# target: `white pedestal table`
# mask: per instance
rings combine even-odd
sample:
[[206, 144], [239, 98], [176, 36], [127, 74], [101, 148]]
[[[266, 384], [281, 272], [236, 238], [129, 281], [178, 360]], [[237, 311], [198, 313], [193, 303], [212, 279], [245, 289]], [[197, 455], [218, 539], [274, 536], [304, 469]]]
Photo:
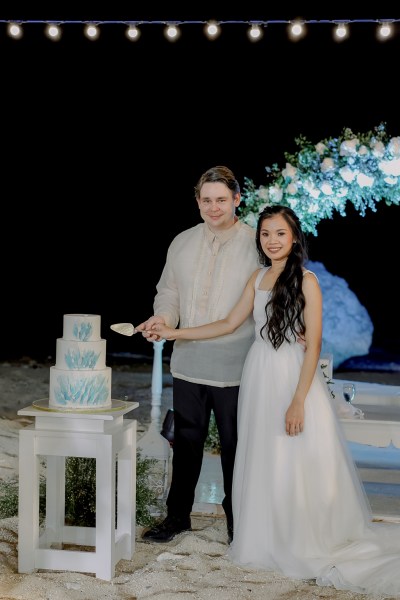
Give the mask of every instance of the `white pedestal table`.
[[[19, 524], [18, 547], [18, 573], [29, 573], [37, 569], [72, 571], [92, 573], [100, 579], [110, 580], [114, 577], [116, 564], [122, 559], [131, 559], [134, 553], [136, 516], [136, 419], [124, 419], [124, 415], [137, 407], [139, 403], [113, 400], [111, 409], [106, 411], [60, 411], [48, 408], [48, 401], [39, 401], [17, 412], [19, 416], [34, 417], [33, 424], [21, 429], [19, 435]], [[65, 526], [65, 457], [84, 457], [96, 459], [96, 527]], [[46, 457], [46, 514], [44, 526], [39, 525], [39, 490], [41, 462]], [[62, 548], [64, 544], [94, 547], [94, 551]]]

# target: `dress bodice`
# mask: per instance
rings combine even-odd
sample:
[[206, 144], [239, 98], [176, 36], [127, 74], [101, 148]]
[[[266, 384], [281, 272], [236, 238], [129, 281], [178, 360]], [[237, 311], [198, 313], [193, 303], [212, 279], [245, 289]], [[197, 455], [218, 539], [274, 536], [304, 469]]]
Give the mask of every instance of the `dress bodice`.
[[265, 273], [270, 267], [265, 267], [261, 269], [256, 278], [255, 285], [255, 294], [254, 301], [253, 316], [255, 323], [255, 339], [258, 341], [265, 341], [265, 339], [261, 337], [260, 331], [266, 321], [265, 307], [268, 301], [271, 294], [271, 290], [260, 290], [259, 287], [261, 281]]
[[[260, 269], [255, 281], [255, 296], [254, 301], [253, 316], [255, 323], [255, 336], [256, 340], [265, 342], [267, 338], [262, 338], [260, 332], [266, 321], [266, 316], [265, 307], [270, 297], [272, 290], [262, 290], [258, 288], [265, 273], [271, 267], [267, 266]], [[309, 270], [304, 270], [303, 274], [308, 273], [312, 273], [316, 277], [315, 273]], [[294, 337], [293, 335], [293, 341], [296, 341]]]

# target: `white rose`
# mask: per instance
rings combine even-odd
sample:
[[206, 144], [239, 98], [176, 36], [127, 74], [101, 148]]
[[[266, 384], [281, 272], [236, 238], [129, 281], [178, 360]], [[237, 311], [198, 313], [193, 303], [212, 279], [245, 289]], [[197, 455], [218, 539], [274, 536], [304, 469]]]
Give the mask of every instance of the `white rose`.
[[308, 192], [315, 187], [313, 181], [309, 179], [308, 179], [303, 182], [303, 188]]
[[348, 187], [344, 187], [339, 190], [336, 191], [336, 195], [340, 198], [347, 196], [348, 192]]
[[321, 170], [322, 172], [326, 172], [333, 171], [335, 168], [335, 164], [332, 158], [326, 158], [322, 161], [321, 166]]
[[359, 148], [358, 153], [361, 156], [368, 154], [369, 154], [369, 149], [364, 145], [363, 145]]
[[309, 193], [312, 198], [317, 199], [320, 195], [321, 194], [320, 190], [319, 190], [315, 188], [310, 188]]
[[303, 187], [313, 198], [317, 199], [320, 195], [321, 192], [315, 186], [314, 182], [311, 180], [307, 180], [303, 183]]
[[292, 179], [292, 180], [296, 178], [297, 172], [297, 168], [293, 167], [290, 163], [286, 163], [286, 169], [285, 167], [282, 171], [282, 174], [284, 178], [288, 177]]
[[347, 183], [351, 183], [355, 178], [357, 174], [357, 171], [355, 171], [351, 170], [348, 166], [346, 166], [339, 169], [339, 173], [343, 180]]
[[287, 193], [291, 195], [295, 195], [297, 193], [298, 189], [297, 185], [294, 183], [290, 183], [287, 187]]
[[324, 182], [321, 186], [321, 190], [325, 195], [329, 195], [328, 196], [333, 194], [333, 190], [331, 184]]
[[371, 187], [374, 183], [374, 178], [363, 173], [359, 173], [356, 179], [359, 186], [363, 188], [366, 187]]
[[274, 185], [269, 188], [269, 194], [270, 198], [273, 202], [278, 203], [282, 200], [283, 195], [283, 191], [278, 185]]
[[313, 204], [309, 204], [308, 208], [308, 212], [312, 214], [317, 213], [319, 209], [319, 205], [316, 203], [311, 203]]
[[257, 228], [258, 216], [253, 213], [249, 213], [243, 219], [245, 223], [254, 228]]
[[356, 153], [359, 142], [358, 138], [354, 138], [352, 139], [343, 141], [340, 146], [340, 155], [343, 156], [347, 156]]
[[268, 188], [267, 188], [264, 186], [260, 186], [260, 187], [257, 191], [257, 195], [260, 199], [264, 200], [268, 200], [269, 199], [269, 195]]
[[385, 148], [384, 143], [380, 141], [375, 140], [371, 143], [372, 153], [375, 157], [383, 157], [385, 152]]
[[322, 155], [327, 150], [327, 146], [321, 142], [320, 142], [314, 146], [318, 154]]
[[400, 175], [400, 158], [395, 160], [389, 161], [381, 161], [378, 165], [380, 169], [384, 174], [389, 175], [397, 176]]
[[400, 156], [400, 137], [395, 137], [390, 140], [388, 147], [389, 152], [395, 156]]
[[398, 182], [398, 178], [396, 177], [385, 177], [384, 180], [387, 184], [392, 185], [396, 185]]

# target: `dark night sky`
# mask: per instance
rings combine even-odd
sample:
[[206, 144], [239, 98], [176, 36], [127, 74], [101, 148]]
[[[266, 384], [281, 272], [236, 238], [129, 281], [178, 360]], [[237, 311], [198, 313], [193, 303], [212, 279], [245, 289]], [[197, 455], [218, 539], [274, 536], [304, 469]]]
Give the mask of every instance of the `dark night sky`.
[[[41, 25], [27, 25], [22, 41], [9, 40], [0, 23], [0, 51], [2, 55], [2, 235], [3, 311], [0, 359], [54, 356], [56, 338], [62, 335], [62, 314], [69, 312], [90, 312], [102, 314], [102, 335], [108, 339], [108, 351], [149, 352], [149, 345], [138, 336], [126, 339], [108, 330], [112, 322], [139, 322], [152, 313], [152, 301], [169, 242], [176, 233], [199, 222], [193, 187], [203, 170], [220, 163], [232, 168], [242, 186], [247, 176], [258, 185], [265, 183], [265, 167], [275, 162], [284, 166], [284, 151], [296, 152], [295, 137], [302, 134], [315, 143], [350, 127], [355, 133], [366, 131], [384, 121], [391, 136], [400, 135], [397, 64], [400, 48], [400, 23], [393, 39], [380, 44], [375, 38], [375, 24], [353, 23], [349, 40], [339, 44], [332, 41], [330, 24], [309, 25], [307, 36], [297, 43], [289, 42], [284, 25], [269, 25], [262, 41], [254, 45], [247, 40], [245, 25], [224, 25], [221, 37], [211, 43], [204, 37], [201, 26], [183, 25], [181, 39], [173, 45], [164, 40], [161, 26], [143, 26], [139, 43], [127, 42], [122, 24], [104, 27], [99, 41], [90, 43], [83, 37], [81, 25], [65, 25], [63, 40], [57, 44], [44, 38]], [[400, 353], [397, 289], [400, 208], [377, 205], [377, 212], [361, 217], [349, 206], [347, 219], [338, 216], [319, 225], [318, 236], [310, 239], [310, 259], [323, 262], [331, 273], [345, 278], [369, 313], [374, 324], [374, 345]], [[169, 19], [292, 19], [298, 14], [252, 11], [246, 2], [246, 13], [219, 14], [205, 9], [190, 16], [176, 11], [126, 12], [55, 15], [65, 19]], [[380, 4], [373, 14], [308, 12], [303, 18], [325, 19], [400, 17]], [[54, 18], [49, 14], [27, 14], [5, 11], [2, 18]]]

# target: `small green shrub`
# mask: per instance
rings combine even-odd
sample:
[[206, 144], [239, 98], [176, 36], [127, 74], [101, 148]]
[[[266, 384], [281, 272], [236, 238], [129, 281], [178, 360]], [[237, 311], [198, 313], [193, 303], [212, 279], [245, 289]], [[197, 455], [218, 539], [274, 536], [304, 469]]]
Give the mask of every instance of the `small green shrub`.
[[[96, 515], [96, 468], [95, 459], [69, 457], [66, 461], [66, 504], [65, 509], [66, 521], [76, 526], [94, 527]], [[149, 475], [155, 460], [143, 456], [137, 450], [136, 459], [136, 524], [144, 526], [151, 525], [155, 519], [151, 511], [161, 508], [161, 503], [156, 494], [149, 485]]]
[[154, 512], [161, 513], [165, 510], [165, 505], [159, 498], [154, 490], [149, 485], [149, 475], [157, 459], [143, 457], [137, 452], [136, 475], [136, 524], [143, 526], [151, 526], [157, 520], [154, 515]]
[[213, 410], [211, 413], [208, 434], [205, 443], [205, 449], [210, 452], [217, 454], [220, 454], [221, 450], [220, 440], [215, 418]]
[[[18, 478], [14, 477], [6, 480], [0, 480], [0, 519], [18, 516], [19, 488]], [[41, 474], [39, 484], [39, 516], [41, 522], [43, 520], [45, 512], [45, 478]]]
[[0, 480], [0, 518], [7, 518], [15, 516], [18, 514], [18, 479], [12, 478], [14, 479]]
[[[67, 457], [65, 468], [65, 520], [68, 525], [94, 527], [96, 515], [96, 463], [95, 458]], [[149, 485], [149, 475], [155, 460], [144, 457], [137, 451], [136, 460], [136, 524], [143, 526], [152, 525], [155, 521], [154, 511], [162, 512], [164, 504], [158, 497], [156, 493]], [[18, 478], [0, 480], [0, 519], [18, 516]], [[39, 490], [39, 516], [41, 523], [45, 517], [46, 489], [45, 476], [41, 474]]]
[[96, 462], [95, 458], [72, 457], [67, 457], [65, 464], [65, 521], [68, 525], [94, 527], [96, 523]]

